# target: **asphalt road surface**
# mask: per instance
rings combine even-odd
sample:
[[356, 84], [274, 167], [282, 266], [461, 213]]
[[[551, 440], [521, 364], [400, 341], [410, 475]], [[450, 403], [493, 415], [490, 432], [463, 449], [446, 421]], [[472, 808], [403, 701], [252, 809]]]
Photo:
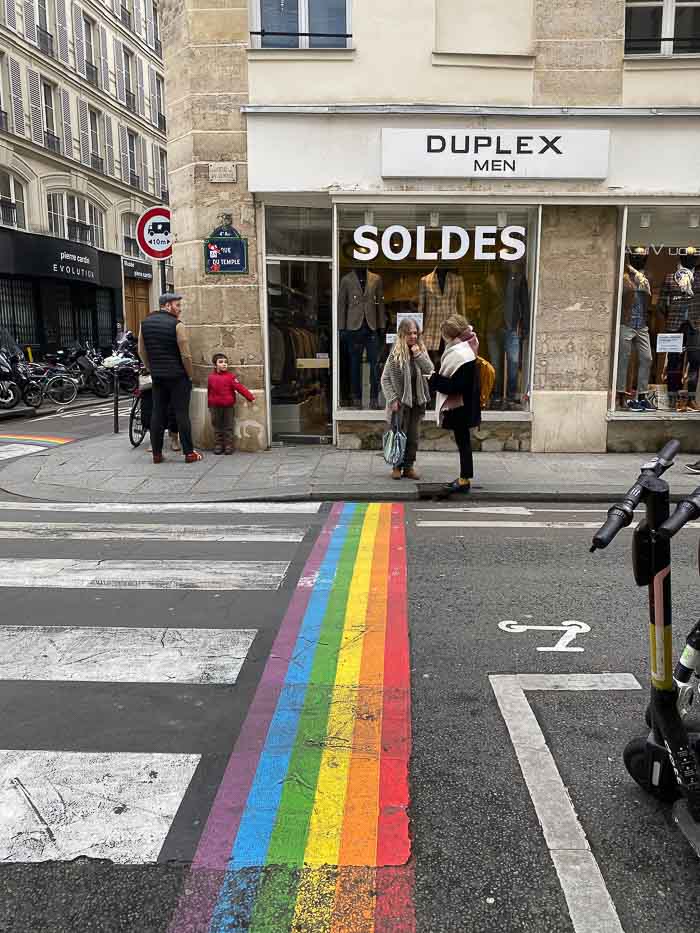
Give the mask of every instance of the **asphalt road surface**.
[[[0, 750], [0, 932], [5, 933], [186, 933], [264, 930], [268, 933], [449, 933], [509, 931], [540, 933], [681, 933], [694, 921], [700, 886], [697, 859], [672, 824], [668, 809], [646, 796], [624, 771], [622, 751], [629, 738], [643, 735], [648, 674], [646, 596], [632, 581], [628, 530], [607, 551], [589, 555], [588, 543], [607, 506], [424, 503], [413, 506], [252, 506], [250, 513], [233, 507], [58, 507], [0, 503]], [[684, 530], [673, 547], [677, 648], [696, 617], [698, 528]], [[401, 780], [408, 754], [401, 621], [408, 598], [412, 744], [406, 801]], [[372, 807], [369, 786], [387, 806]]]

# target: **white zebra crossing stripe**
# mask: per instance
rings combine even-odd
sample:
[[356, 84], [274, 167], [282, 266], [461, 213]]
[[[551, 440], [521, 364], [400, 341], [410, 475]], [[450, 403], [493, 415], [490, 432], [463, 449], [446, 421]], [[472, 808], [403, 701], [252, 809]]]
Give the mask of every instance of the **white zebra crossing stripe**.
[[[457, 521], [417, 521], [416, 525], [420, 528], [464, 528], [509, 529], [522, 529], [595, 530], [601, 527], [602, 519], [595, 522], [575, 521], [568, 522], [544, 521], [513, 521], [459, 520]], [[625, 530], [634, 531], [638, 523], [632, 522]], [[700, 526], [688, 524], [684, 527], [700, 529]]]
[[113, 683], [154, 683], [235, 684], [257, 631], [253, 629], [225, 630], [219, 629], [52, 626], [0, 626], [0, 680], [70, 681]]
[[71, 860], [82, 856], [97, 859], [107, 859], [120, 864], [155, 863], [171, 825], [200, 759], [197, 754], [98, 753], [0, 750], [0, 862], [38, 862], [50, 860]]
[[81, 512], [88, 514], [127, 514], [131, 513], [148, 514], [205, 513], [222, 514], [315, 514], [319, 512], [322, 502], [226, 502], [152, 503], [92, 503], [32, 502], [15, 502], [2, 500], [0, 504], [0, 510], [21, 512], [28, 511], [46, 511], [72, 513]]
[[178, 560], [142, 560], [136, 561], [53, 559], [19, 559], [0, 560], [0, 587], [59, 588], [102, 588], [230, 591], [235, 590], [279, 590], [289, 566], [289, 562], [253, 562]]
[[0, 521], [0, 539], [104, 540], [150, 540], [184, 542], [229, 542], [300, 543], [303, 539], [306, 531], [289, 528], [265, 525], [230, 525], [226, 526], [158, 524], [129, 524], [53, 523], [25, 523]]
[[12, 443], [0, 446], [0, 460], [10, 459], [28, 455], [42, 451], [47, 447], [31, 444]]

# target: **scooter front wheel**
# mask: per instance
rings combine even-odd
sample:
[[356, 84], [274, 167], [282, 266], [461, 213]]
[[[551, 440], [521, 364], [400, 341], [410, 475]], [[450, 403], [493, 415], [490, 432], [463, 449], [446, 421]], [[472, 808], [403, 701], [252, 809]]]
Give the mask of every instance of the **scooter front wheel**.
[[[669, 803], [673, 802], [681, 796], [673, 772], [671, 764], [666, 755], [660, 756], [654, 756], [646, 738], [637, 738], [630, 741], [625, 748], [623, 755], [624, 764], [630, 775], [640, 787], [657, 799]], [[658, 774], [653, 773], [658, 765]]]

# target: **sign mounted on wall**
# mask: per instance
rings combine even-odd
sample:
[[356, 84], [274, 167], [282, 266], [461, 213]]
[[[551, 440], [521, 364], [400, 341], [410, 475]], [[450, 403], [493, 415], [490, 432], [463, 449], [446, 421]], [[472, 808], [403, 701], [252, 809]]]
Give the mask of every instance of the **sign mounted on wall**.
[[205, 274], [248, 274], [248, 258], [247, 239], [242, 237], [232, 225], [232, 218], [230, 214], [222, 214], [219, 219], [221, 223], [204, 242]]
[[138, 245], [145, 254], [154, 259], [163, 260], [170, 258], [172, 251], [171, 216], [170, 211], [167, 207], [153, 207], [142, 214], [138, 220], [136, 232]]
[[401, 177], [536, 179], [605, 179], [608, 173], [610, 132], [606, 130], [535, 130], [393, 129], [383, 128], [381, 132], [382, 177]]

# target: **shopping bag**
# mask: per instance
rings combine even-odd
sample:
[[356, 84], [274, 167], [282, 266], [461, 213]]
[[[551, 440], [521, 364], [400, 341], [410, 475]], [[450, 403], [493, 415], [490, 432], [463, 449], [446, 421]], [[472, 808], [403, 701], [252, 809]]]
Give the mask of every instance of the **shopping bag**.
[[392, 414], [391, 427], [383, 434], [383, 455], [386, 463], [394, 467], [399, 466], [403, 461], [405, 453], [407, 441], [406, 434], [400, 430], [399, 414], [396, 412]]

